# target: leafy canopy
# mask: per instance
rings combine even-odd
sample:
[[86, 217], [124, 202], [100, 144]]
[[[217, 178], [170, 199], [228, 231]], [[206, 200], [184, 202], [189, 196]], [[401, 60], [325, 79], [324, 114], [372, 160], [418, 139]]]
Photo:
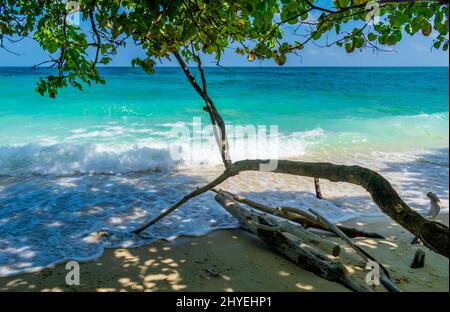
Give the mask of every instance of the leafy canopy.
[[[279, 66], [284, 64], [289, 53], [296, 53], [310, 43], [322, 46], [339, 45], [350, 53], [357, 49], [368, 48], [378, 50], [398, 43], [405, 34], [413, 35], [417, 33], [428, 36], [434, 32], [433, 48], [448, 50], [448, 0], [410, 1], [378, 0], [376, 7], [368, 4], [368, 0], [187, 0], [78, 0], [81, 19], [80, 25], [67, 24], [67, 18], [72, 12], [66, 1], [24, 0], [0, 0], [0, 46], [6, 49], [23, 37], [32, 36], [50, 55], [50, 59], [38, 65], [49, 65], [58, 69], [58, 74], [41, 79], [36, 91], [55, 97], [59, 88], [69, 85], [82, 89], [84, 84], [104, 83], [98, 69], [98, 64], [107, 65], [121, 48], [131, 44], [139, 46], [146, 52], [146, 57], [135, 59], [131, 63], [151, 74], [158, 60], [164, 58], [171, 59], [174, 52], [180, 52], [187, 62], [196, 61], [200, 53], [214, 55], [218, 63], [225, 50], [230, 48], [250, 61], [257, 59], [274, 59]], [[381, 19], [378, 24], [367, 23], [367, 20], [377, 12]]]

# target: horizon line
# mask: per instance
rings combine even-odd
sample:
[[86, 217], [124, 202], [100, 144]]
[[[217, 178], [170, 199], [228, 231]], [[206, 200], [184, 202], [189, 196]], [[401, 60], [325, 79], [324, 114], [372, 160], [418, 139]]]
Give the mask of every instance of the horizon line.
[[[228, 66], [224, 65], [219, 66], [217, 65], [208, 65], [202, 67], [207, 68], [270, 68], [322, 68], [368, 68], [372, 67], [377, 68], [409, 68], [432, 67], [441, 67], [448, 68], [450, 65], [360, 65], [362, 66], [354, 65], [356, 66], [348, 65], [301, 65], [293, 66], [295, 65], [278, 66], [274, 65], [252, 66], [232, 65]], [[106, 69], [107, 68], [134, 68], [139, 69], [139, 67], [134, 67], [130, 65], [113, 65], [109, 66], [98, 66], [98, 68]], [[0, 68], [33, 68], [33, 65], [0, 65]], [[174, 65], [159, 65], [154, 68], [180, 68], [180, 66]], [[48, 69], [53, 68], [48, 66], [46, 67], [42, 66], [34, 69]], [[190, 65], [187, 67], [198, 67], [195, 65]]]

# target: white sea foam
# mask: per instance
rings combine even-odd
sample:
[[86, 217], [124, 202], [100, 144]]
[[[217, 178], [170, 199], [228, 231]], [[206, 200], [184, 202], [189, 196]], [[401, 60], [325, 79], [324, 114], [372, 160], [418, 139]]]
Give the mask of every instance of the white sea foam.
[[[150, 128], [143, 124], [134, 123], [125, 125], [111, 123], [83, 128], [75, 128], [60, 135], [53, 133], [45, 136], [40, 135], [30, 142], [10, 142], [0, 136], [0, 175], [16, 176], [30, 174], [53, 175], [123, 173], [205, 166], [213, 167], [222, 164], [215, 141], [212, 137], [203, 141], [209, 143], [203, 148], [194, 147], [191, 141], [177, 141], [177, 129], [184, 128], [189, 130], [191, 135], [199, 135], [198, 120], [192, 123], [180, 122], [155, 125]], [[276, 148], [262, 149], [254, 143], [259, 140], [251, 135], [245, 138], [236, 137], [236, 133], [229, 131], [231, 156], [234, 161], [253, 158], [296, 158], [315, 151], [332, 154], [347, 152], [363, 152], [373, 150], [383, 150], [391, 153], [407, 151], [419, 148], [423, 149], [448, 146], [448, 113], [435, 113], [410, 116], [385, 117], [378, 119], [358, 119], [340, 120], [339, 128], [344, 127], [347, 131], [326, 130], [318, 128], [307, 131], [299, 131], [279, 134]], [[183, 151], [180, 157], [174, 157], [170, 150], [175, 146]]]
[[[32, 174], [47, 175], [102, 174], [109, 174], [138, 172], [156, 170], [171, 170], [183, 167], [213, 167], [222, 163], [218, 149], [215, 141], [211, 139], [202, 143], [200, 149], [189, 140], [185, 141], [170, 142], [170, 132], [156, 132], [156, 134], [163, 135], [164, 139], [158, 139], [153, 131], [153, 136], [141, 139], [131, 144], [87, 143], [69, 143], [74, 139], [97, 137], [114, 137], [114, 133], [101, 131], [83, 132], [77, 129], [74, 135], [66, 138], [67, 143], [51, 144], [32, 144], [12, 146], [0, 146], [0, 175], [13, 176]], [[316, 130], [279, 137], [279, 145], [268, 148], [257, 148], [257, 139], [252, 137], [243, 139], [230, 137], [230, 143], [231, 153], [234, 161], [255, 158], [286, 158], [300, 156], [305, 153], [305, 149], [317, 143], [323, 135], [323, 130]], [[181, 152], [178, 158], [171, 151], [175, 148]], [[47, 139], [40, 142], [48, 142]]]
[[0, 147], [0, 175], [6, 175], [11, 176], [31, 174], [52, 175], [93, 174], [108, 174], [134, 172], [153, 170], [163, 170], [175, 168], [178, 163], [172, 160], [168, 149], [159, 149], [147, 147], [113, 148], [103, 144], [96, 144], [88, 143], [86, 144], [57, 144], [48, 146], [30, 145], [15, 147]]

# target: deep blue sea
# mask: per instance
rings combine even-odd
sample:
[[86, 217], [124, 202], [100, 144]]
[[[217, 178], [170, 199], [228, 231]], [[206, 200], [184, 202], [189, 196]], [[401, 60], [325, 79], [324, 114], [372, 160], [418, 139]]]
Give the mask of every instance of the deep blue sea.
[[[67, 259], [91, 259], [101, 254], [104, 245], [90, 241], [88, 235], [103, 228], [126, 232], [213, 176], [221, 162], [216, 148], [200, 149], [180, 140], [181, 135], [200, 136], [200, 142], [211, 142], [203, 133], [208, 132], [209, 117], [202, 109], [204, 104], [188, 82], [180, 69], [160, 67], [151, 77], [137, 69], [127, 68], [101, 69], [108, 83], [85, 88], [83, 92], [69, 88], [61, 91], [56, 100], [41, 96], [34, 91], [39, 77], [49, 74], [50, 69], [0, 68], [0, 276], [31, 270]], [[449, 99], [449, 68], [226, 68], [206, 68], [208, 91], [229, 126], [232, 160], [259, 157], [267, 157], [350, 160], [347, 155], [358, 156], [361, 163], [382, 170], [386, 159], [396, 159], [396, 163], [407, 162], [429, 164], [432, 170], [421, 170], [418, 183], [436, 182], [444, 200], [448, 197], [448, 181]], [[203, 233], [214, 228], [236, 225], [234, 220], [212, 203], [211, 196], [204, 196], [148, 233], [154, 239], [182, 233]], [[262, 154], [255, 154], [261, 135], [260, 128], [276, 137], [276, 144]], [[401, 190], [403, 181], [419, 167], [394, 167], [404, 175], [392, 175]], [[180, 157], [173, 159], [174, 145]], [[277, 188], [268, 184], [261, 189]], [[347, 218], [344, 212], [338, 220]], [[195, 174], [198, 170], [209, 173]]]

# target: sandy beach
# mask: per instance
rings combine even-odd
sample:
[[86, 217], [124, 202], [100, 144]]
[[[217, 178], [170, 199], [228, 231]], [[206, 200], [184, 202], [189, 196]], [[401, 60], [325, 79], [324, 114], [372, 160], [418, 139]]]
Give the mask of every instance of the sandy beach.
[[[257, 238], [239, 229], [233, 230], [220, 230], [199, 238], [179, 238], [173, 241], [160, 241], [152, 245], [129, 249], [109, 249], [97, 260], [81, 264], [81, 286], [68, 286], [64, 283], [67, 272], [63, 264], [37, 272], [0, 279], [0, 291], [27, 291], [38, 292], [61, 291], [95, 291], [99, 292], [120, 291], [223, 291], [227, 292], [246, 291], [297, 291], [301, 292], [322, 291], [349, 291], [344, 286], [328, 281], [300, 268], [287, 259], [275, 253]], [[409, 267], [417, 246], [409, 245], [412, 235], [386, 217], [371, 217], [364, 220], [354, 220], [345, 224], [384, 235], [386, 239], [375, 239], [359, 238], [354, 241], [382, 263], [389, 271], [393, 280], [402, 291], [449, 292], [449, 263], [447, 259], [424, 248], [426, 255], [425, 268], [413, 269]], [[338, 259], [344, 264], [349, 274], [363, 279], [366, 273], [363, 261], [338, 238], [332, 238], [344, 248]], [[440, 217], [439, 221], [448, 224], [448, 213]], [[377, 286], [374, 291], [385, 291], [381, 286]]]

